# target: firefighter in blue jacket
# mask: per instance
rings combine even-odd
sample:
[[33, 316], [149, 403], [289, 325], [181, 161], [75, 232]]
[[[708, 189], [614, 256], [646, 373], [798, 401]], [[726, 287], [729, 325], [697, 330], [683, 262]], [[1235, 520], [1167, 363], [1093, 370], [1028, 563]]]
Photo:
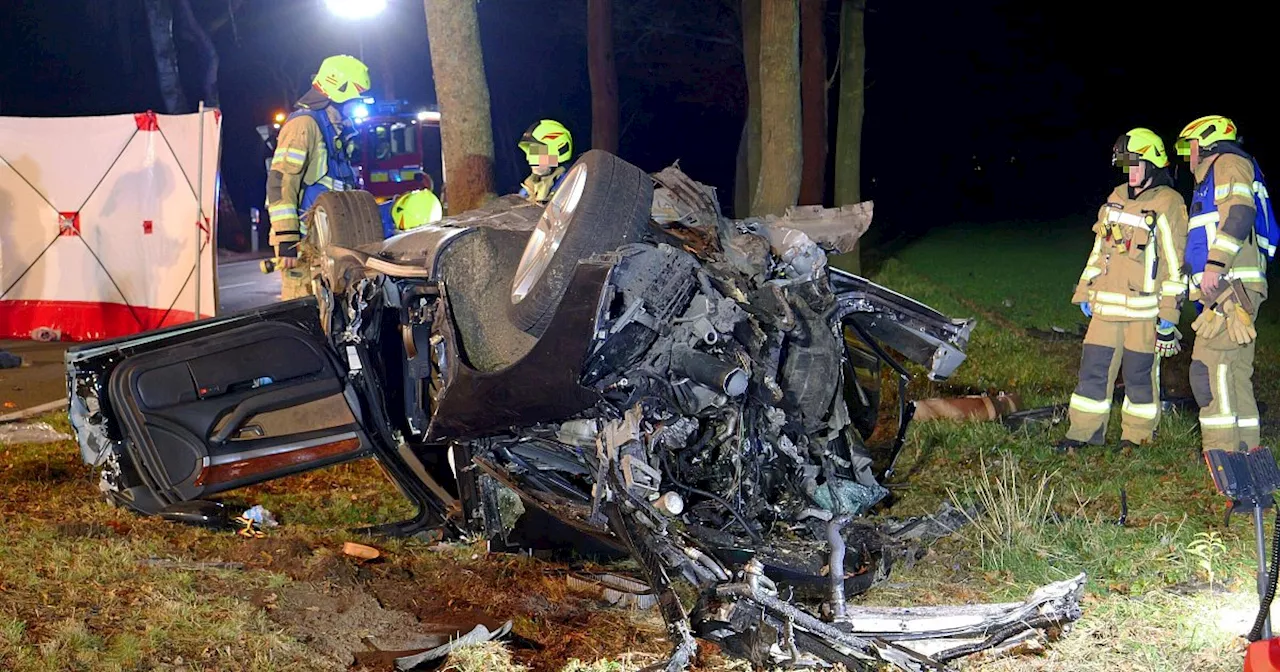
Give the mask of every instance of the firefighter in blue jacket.
[[356, 189], [357, 173], [351, 162], [354, 111], [371, 85], [368, 69], [362, 62], [352, 56], [340, 55], [324, 59], [313, 81], [312, 87], [296, 104], [297, 109], [286, 119], [280, 130], [267, 179], [267, 206], [271, 225], [270, 244], [275, 247], [282, 275], [282, 299], [287, 300], [311, 294], [310, 252], [301, 244], [306, 234], [304, 216], [320, 195], [329, 190]]
[[[1200, 409], [1202, 449], [1248, 450], [1260, 445], [1259, 414], [1252, 383], [1256, 331], [1253, 325], [1259, 305], [1267, 298], [1266, 269], [1280, 234], [1277, 228], [1262, 173], [1255, 159], [1241, 148], [1235, 124], [1228, 118], [1212, 114], [1192, 121], [1180, 132], [1176, 147], [1179, 155], [1188, 157], [1196, 182], [1191, 204], [1186, 260], [1192, 280], [1190, 296], [1201, 313], [1193, 325], [1196, 335], [1190, 370], [1190, 383]], [[1229, 291], [1233, 280], [1239, 280], [1246, 296], [1240, 297]]]

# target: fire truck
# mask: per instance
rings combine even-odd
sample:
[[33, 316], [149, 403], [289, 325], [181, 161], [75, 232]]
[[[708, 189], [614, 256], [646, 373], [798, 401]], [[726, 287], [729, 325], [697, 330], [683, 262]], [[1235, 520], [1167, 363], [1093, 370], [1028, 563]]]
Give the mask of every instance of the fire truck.
[[[366, 98], [363, 105], [356, 109], [355, 116], [358, 132], [354, 141], [353, 161], [359, 180], [358, 187], [371, 193], [380, 204], [392, 200], [401, 193], [427, 187], [445, 203], [444, 189], [445, 179], [440, 136], [440, 115], [437, 110], [424, 107], [415, 109], [404, 101], [376, 102], [371, 98]], [[279, 130], [288, 115], [285, 111], [275, 113], [273, 123], [258, 126], [257, 131], [266, 144], [265, 162], [269, 171]]]

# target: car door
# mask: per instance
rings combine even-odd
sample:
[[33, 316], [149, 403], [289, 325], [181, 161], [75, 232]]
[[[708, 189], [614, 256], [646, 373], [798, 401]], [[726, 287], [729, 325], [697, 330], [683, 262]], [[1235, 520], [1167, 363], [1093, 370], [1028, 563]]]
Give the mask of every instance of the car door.
[[315, 300], [309, 298], [225, 317], [71, 349], [67, 355], [72, 421], [76, 428], [84, 459], [103, 469], [102, 486], [111, 498], [145, 514], [155, 513], [172, 504], [371, 455], [372, 444], [359, 419], [360, 403], [346, 382], [346, 363], [330, 348], [320, 324]]

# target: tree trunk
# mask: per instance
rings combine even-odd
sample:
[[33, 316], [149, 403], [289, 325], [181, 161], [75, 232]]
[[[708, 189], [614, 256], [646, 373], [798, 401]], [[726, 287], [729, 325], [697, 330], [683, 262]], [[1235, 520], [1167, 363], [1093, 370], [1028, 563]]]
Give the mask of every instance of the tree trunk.
[[[864, 109], [865, 35], [864, 28], [865, 0], [842, 0], [841, 25], [842, 56], [840, 66], [839, 100], [834, 181], [834, 205], [839, 206], [861, 202], [861, 180], [860, 161], [862, 129]], [[833, 260], [851, 273], [861, 273], [860, 249], [856, 245], [854, 251]]]
[[189, 0], [173, 0], [178, 20], [183, 37], [199, 50], [204, 59], [205, 73], [202, 85], [202, 94], [206, 107], [219, 107], [218, 83], [219, 59], [214, 43], [209, 34], [197, 21], [191, 8]]
[[177, 114], [187, 111], [187, 103], [183, 89], [178, 65], [176, 44], [173, 35], [173, 15], [170, 0], [145, 0], [149, 31], [156, 63], [160, 89], [167, 114]]
[[489, 94], [482, 57], [475, 0], [424, 0], [435, 86], [441, 117], [441, 132], [445, 169], [448, 176], [445, 195], [448, 214], [456, 214], [478, 207], [494, 195], [493, 163], [494, 155]]
[[826, 0], [800, 0], [801, 43], [803, 52], [801, 71], [803, 162], [799, 204], [820, 205], [824, 202], [825, 191], [827, 151], [827, 111], [828, 107], [826, 78], [827, 66], [826, 46], [823, 25]]
[[592, 134], [591, 145], [593, 149], [600, 149], [616, 154], [618, 150], [619, 130], [619, 111], [617, 79], [614, 58], [611, 0], [588, 0], [588, 61], [592, 100]]
[[742, 36], [748, 98], [747, 103], [747, 113], [738, 158], [740, 180], [735, 183], [735, 217], [743, 218], [751, 214], [760, 169], [761, 147], [761, 130], [760, 115], [761, 107], [760, 84], [760, 34], [761, 0], [742, 0]]
[[799, 21], [797, 0], [762, 0], [760, 43], [761, 125], [762, 133], [760, 170], [751, 211], [753, 215], [783, 214], [787, 207], [795, 205], [798, 198], [802, 165], [800, 109], [799, 54]]

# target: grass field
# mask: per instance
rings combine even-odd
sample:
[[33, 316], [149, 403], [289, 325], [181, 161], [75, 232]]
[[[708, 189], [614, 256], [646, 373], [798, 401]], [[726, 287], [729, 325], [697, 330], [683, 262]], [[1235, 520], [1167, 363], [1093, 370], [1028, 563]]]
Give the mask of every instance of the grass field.
[[[514, 662], [533, 670], [632, 669], [655, 661], [666, 646], [657, 616], [604, 608], [590, 596], [569, 590], [559, 567], [516, 556], [484, 555], [482, 544], [441, 546], [417, 541], [353, 538], [347, 528], [405, 514], [403, 502], [372, 463], [349, 465], [234, 493], [233, 507], [262, 503], [283, 523], [260, 540], [142, 518], [109, 507], [98, 498], [93, 476], [70, 443], [0, 447], [0, 670], [381, 670], [431, 624], [470, 625], [513, 618], [516, 632], [543, 648], [513, 647]], [[935, 547], [921, 562], [860, 598], [867, 604], [917, 604], [1020, 599], [1038, 585], [1087, 571], [1089, 583], [1083, 620], [1041, 656], [963, 663], [963, 668], [986, 670], [1240, 670], [1242, 639], [1255, 611], [1251, 523], [1239, 516], [1223, 529], [1223, 506], [1199, 457], [1195, 417], [1175, 412], [1164, 417], [1156, 444], [1128, 456], [1101, 451], [1062, 457], [1048, 449], [1065, 427], [1011, 433], [998, 424], [916, 423], [894, 478], [894, 516], [934, 511], [943, 500], [984, 500], [994, 511]], [[945, 229], [911, 244], [875, 269], [874, 279], [952, 315], [979, 318], [967, 360], [950, 382], [914, 384], [915, 397], [1016, 390], [1029, 406], [1065, 401], [1075, 383], [1079, 339], [1040, 340], [1026, 328], [1075, 330], [1085, 319], [1068, 301], [1091, 242], [1084, 224], [1074, 230], [1032, 223]], [[1268, 305], [1260, 324], [1258, 396], [1276, 410], [1280, 330]], [[1178, 391], [1191, 345], [1189, 319], [1183, 319], [1184, 353], [1165, 369], [1165, 388]], [[340, 553], [343, 541], [373, 543], [385, 557], [364, 564]], [[504, 669], [487, 651], [455, 662], [459, 669]], [[728, 669], [731, 665], [706, 645], [698, 669]], [[1128, 522], [1118, 526], [1121, 488], [1127, 494]], [[1267, 441], [1274, 441], [1275, 411], [1264, 415]], [[183, 564], [215, 561], [240, 563], [232, 569]], [[65, 416], [48, 420], [69, 433]]]

